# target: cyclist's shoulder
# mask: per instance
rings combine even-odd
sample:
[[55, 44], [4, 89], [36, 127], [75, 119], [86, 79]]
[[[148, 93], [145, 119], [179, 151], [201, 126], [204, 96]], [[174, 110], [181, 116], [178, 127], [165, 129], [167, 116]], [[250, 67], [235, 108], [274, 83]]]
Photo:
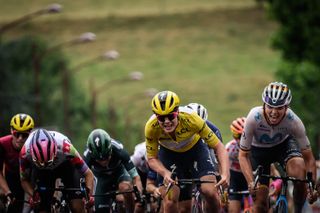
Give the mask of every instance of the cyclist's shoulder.
[[249, 112], [246, 118], [246, 124], [250, 124], [262, 122], [264, 119], [263, 106], [255, 106], [257, 107], [253, 107]]
[[179, 122], [178, 127], [179, 125], [181, 126], [186, 125], [191, 127], [194, 126], [198, 127], [200, 126], [202, 127], [205, 122], [195, 111], [187, 107], [183, 106], [184, 107], [179, 107], [179, 114], [178, 119], [179, 117]]
[[158, 123], [157, 118], [155, 114], [152, 114], [149, 118], [145, 125], [145, 127], [146, 131], [150, 130], [149, 131], [153, 130], [160, 129], [160, 127]]
[[7, 136], [0, 137], [0, 146], [4, 146], [3, 147], [10, 145], [13, 139], [13, 136], [11, 135], [5, 135]]
[[66, 142], [71, 144], [71, 142], [69, 138], [67, 136], [60, 132], [56, 131], [49, 131], [49, 132], [57, 142]]
[[298, 115], [290, 108], [288, 108], [286, 112], [285, 119], [285, 121], [290, 122], [302, 122]]
[[124, 147], [122, 143], [118, 140], [111, 138], [111, 145], [113, 150], [120, 150], [118, 151], [124, 150]]

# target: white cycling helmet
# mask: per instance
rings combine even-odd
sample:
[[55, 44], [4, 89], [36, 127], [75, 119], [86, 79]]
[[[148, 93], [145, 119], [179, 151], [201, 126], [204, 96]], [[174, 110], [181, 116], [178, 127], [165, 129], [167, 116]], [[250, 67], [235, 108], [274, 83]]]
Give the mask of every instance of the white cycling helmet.
[[187, 107], [195, 111], [203, 120], [207, 120], [208, 119], [208, 115], [207, 110], [203, 105], [196, 103], [190, 103], [185, 107]]
[[292, 98], [291, 92], [287, 85], [281, 82], [273, 82], [266, 86], [262, 94], [262, 99], [264, 103], [272, 107], [280, 107], [291, 104], [290, 103]]

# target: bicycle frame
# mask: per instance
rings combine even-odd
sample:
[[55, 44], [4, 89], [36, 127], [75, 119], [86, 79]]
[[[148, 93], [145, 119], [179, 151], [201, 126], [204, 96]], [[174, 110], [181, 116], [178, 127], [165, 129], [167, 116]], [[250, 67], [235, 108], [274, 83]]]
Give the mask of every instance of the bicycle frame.
[[274, 211], [274, 212], [283, 213], [288, 213], [288, 204], [286, 194], [287, 196], [287, 189], [288, 181], [295, 182], [302, 182], [308, 184], [308, 188], [309, 186], [312, 190], [313, 188], [312, 173], [310, 172], [307, 173], [307, 179], [303, 180], [296, 178], [288, 176], [279, 176], [281, 177], [264, 174], [262, 174], [263, 170], [262, 166], [258, 166], [257, 170], [255, 171], [256, 175], [256, 177], [254, 186], [255, 188], [260, 177], [265, 177], [273, 180], [280, 179], [283, 181], [281, 191], [279, 196], [277, 197], [276, 204]]
[[240, 191], [231, 191], [230, 189], [229, 194], [231, 194], [242, 195], [243, 199], [243, 204], [244, 202], [243, 209], [243, 213], [252, 213], [253, 209], [252, 211], [252, 205], [253, 207], [252, 202], [253, 202], [250, 194], [248, 190]]
[[192, 201], [192, 210], [191, 208], [192, 213], [198, 213], [205, 212], [204, 207], [204, 202], [205, 202], [202, 198], [200, 190], [201, 184], [206, 183], [215, 183], [215, 181], [206, 180], [202, 180], [198, 178], [194, 178], [196, 179], [179, 179], [177, 182], [178, 185], [192, 185], [193, 189], [192, 196], [193, 203]]

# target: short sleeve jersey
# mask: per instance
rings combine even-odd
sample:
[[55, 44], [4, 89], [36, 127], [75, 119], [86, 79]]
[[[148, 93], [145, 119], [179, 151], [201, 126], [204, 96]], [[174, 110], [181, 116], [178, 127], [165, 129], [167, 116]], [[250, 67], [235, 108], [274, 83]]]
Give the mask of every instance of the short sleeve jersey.
[[225, 145], [227, 146], [225, 146], [228, 153], [230, 165], [230, 170], [236, 171], [237, 172], [241, 172], [241, 170], [239, 161], [238, 157], [239, 153], [239, 143], [234, 139], [232, 140]]
[[152, 115], [147, 122], [145, 126], [145, 132], [147, 155], [149, 157], [156, 157], [158, 154], [158, 146], [159, 144], [173, 151], [178, 152], [184, 152], [190, 150], [199, 140], [201, 138], [208, 144], [210, 148], [214, 148], [220, 141], [214, 133], [208, 126], [204, 120], [195, 112], [193, 110], [186, 107], [179, 107], [178, 125], [174, 131], [175, 138], [171, 137], [169, 134], [165, 133], [159, 125], [158, 121], [155, 115]]
[[133, 155], [130, 156], [131, 160], [137, 169], [138, 168], [141, 172], [146, 173], [147, 173], [149, 169], [148, 164], [146, 158], [146, 143], [144, 142], [136, 145], [135, 148]]
[[113, 174], [120, 169], [124, 167], [128, 172], [133, 169], [135, 169], [135, 167], [133, 164], [127, 151], [123, 149], [123, 145], [112, 139], [111, 143], [112, 147], [112, 152], [110, 161], [108, 165], [106, 166], [102, 166], [97, 162], [92, 154], [89, 150], [88, 147], [84, 152], [84, 159], [89, 167], [91, 169], [95, 176], [104, 175], [109, 175]]
[[246, 120], [244, 130], [241, 138], [240, 145], [241, 150], [250, 150], [251, 146], [260, 147], [273, 147], [284, 142], [287, 137], [290, 136], [294, 137], [297, 141], [301, 150], [307, 149], [311, 146], [308, 138], [306, 134], [305, 128], [300, 118], [289, 108], [288, 108], [284, 117], [280, 123], [276, 125], [269, 125], [263, 113], [263, 107], [259, 106], [252, 109], [249, 113]]
[[[47, 167], [43, 168], [37, 168], [43, 170], [53, 170], [66, 161], [70, 161], [81, 174], [83, 174], [87, 171], [88, 167], [84, 161], [81, 156], [66, 136], [58, 132], [54, 131], [48, 131], [53, 137], [57, 144], [57, 153], [55, 158], [53, 164]], [[33, 163], [30, 147], [31, 147], [31, 141], [34, 131], [28, 138], [21, 150], [20, 155], [20, 176], [22, 179], [29, 178], [31, 174], [30, 174]]]
[[8, 136], [1, 137], [0, 140], [0, 171], [3, 171], [3, 165], [5, 168], [5, 174], [11, 173], [12, 174], [19, 174], [19, 150], [18, 150], [14, 148], [12, 143], [13, 137], [12, 135], [6, 135]]

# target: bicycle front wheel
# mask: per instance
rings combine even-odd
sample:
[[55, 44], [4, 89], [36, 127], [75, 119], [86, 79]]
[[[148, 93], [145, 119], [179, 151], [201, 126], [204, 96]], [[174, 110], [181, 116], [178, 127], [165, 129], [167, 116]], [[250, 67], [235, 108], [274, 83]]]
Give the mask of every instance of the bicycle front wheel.
[[200, 205], [194, 204], [196, 205], [192, 205], [192, 209], [191, 212], [194, 213], [202, 213], [202, 210]]
[[278, 213], [288, 213], [287, 204], [284, 200], [280, 200], [277, 205], [275, 209], [275, 212]]

